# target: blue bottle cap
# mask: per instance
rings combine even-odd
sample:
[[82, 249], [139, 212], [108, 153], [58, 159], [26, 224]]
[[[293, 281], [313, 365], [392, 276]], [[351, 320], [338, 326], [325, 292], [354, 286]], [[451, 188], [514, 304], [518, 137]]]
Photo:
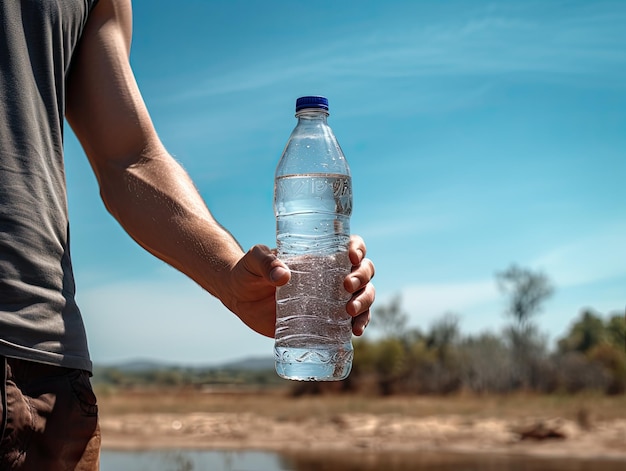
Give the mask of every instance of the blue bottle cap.
[[329, 109], [328, 104], [328, 98], [321, 96], [305, 96], [297, 99], [296, 102], [296, 112], [297, 112], [305, 108], [315, 108], [327, 110]]

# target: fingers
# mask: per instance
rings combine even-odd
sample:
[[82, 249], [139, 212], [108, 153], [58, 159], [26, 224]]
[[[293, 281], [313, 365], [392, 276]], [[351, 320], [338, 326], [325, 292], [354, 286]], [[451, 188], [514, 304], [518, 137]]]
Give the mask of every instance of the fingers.
[[368, 283], [364, 288], [353, 295], [346, 305], [346, 310], [353, 318], [368, 311], [372, 305], [375, 299], [375, 288], [372, 283]]
[[370, 309], [375, 299], [375, 286], [371, 283], [367, 283], [363, 288], [357, 291], [348, 302], [346, 306], [346, 310], [349, 315], [353, 317], [352, 322], [352, 330], [354, 335], [358, 336], [362, 335], [370, 320]]
[[365, 258], [366, 252], [366, 247], [362, 238], [357, 235], [351, 235], [348, 251], [350, 260], [353, 266], [350, 276], [345, 280], [344, 285], [345, 288], [348, 292], [353, 293], [365, 286], [375, 275], [375, 268], [371, 260]]
[[350, 261], [351, 261], [352, 265], [359, 265], [361, 261], [365, 258], [366, 252], [366, 246], [364, 240], [360, 236], [356, 235], [351, 235], [349, 244], [348, 248]]
[[351, 273], [344, 281], [344, 288], [350, 293], [354, 293], [366, 286], [375, 275], [375, 267], [371, 260], [365, 258], [357, 265], [353, 266]]
[[374, 285], [369, 281], [375, 276], [375, 267], [371, 260], [365, 258], [366, 254], [366, 247], [362, 237], [352, 234], [349, 245], [349, 256], [353, 266], [352, 271], [348, 277], [344, 280], [344, 288], [353, 295], [346, 307], [347, 312], [353, 317], [352, 324], [353, 334], [357, 336], [361, 336], [370, 320], [370, 309], [375, 299], [375, 290]]
[[364, 332], [366, 328], [370, 321], [370, 310], [352, 319], [352, 331], [355, 336], [361, 336]]
[[244, 265], [247, 271], [254, 275], [259, 276], [265, 279], [274, 286], [281, 286], [287, 283], [290, 278], [290, 272], [284, 263], [279, 260], [276, 256], [267, 246], [261, 245], [256, 245], [250, 249], [244, 257]]
[[363, 334], [371, 318], [370, 308], [374, 301], [375, 297], [375, 289], [373, 284], [369, 283], [351, 299], [347, 306], [347, 310], [350, 315], [353, 316], [352, 323], [352, 331], [355, 336], [359, 336]]

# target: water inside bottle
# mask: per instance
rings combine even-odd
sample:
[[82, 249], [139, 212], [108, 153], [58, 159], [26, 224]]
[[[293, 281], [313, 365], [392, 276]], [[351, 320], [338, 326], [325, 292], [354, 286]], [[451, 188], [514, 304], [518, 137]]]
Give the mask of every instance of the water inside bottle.
[[352, 208], [350, 176], [333, 174], [306, 174], [280, 177], [276, 183], [277, 239], [278, 255], [291, 270], [292, 278], [288, 284], [277, 289], [277, 316], [275, 350], [276, 366], [278, 374], [289, 379], [310, 380], [334, 380], [346, 378], [350, 370], [353, 353], [351, 342], [351, 318], [346, 311], [346, 304], [351, 295], [343, 288], [343, 281], [350, 272], [351, 266], [347, 250], [349, 239], [349, 218]]

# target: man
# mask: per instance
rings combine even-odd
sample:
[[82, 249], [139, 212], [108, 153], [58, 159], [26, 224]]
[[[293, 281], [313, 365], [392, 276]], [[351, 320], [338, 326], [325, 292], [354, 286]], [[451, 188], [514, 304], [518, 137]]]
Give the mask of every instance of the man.
[[[47, 470], [67, 469], [98, 470], [100, 439], [97, 424], [97, 406], [88, 378], [91, 367], [81, 315], [74, 301], [74, 285], [68, 243], [68, 226], [63, 164], [62, 129], [65, 115], [84, 149], [94, 170], [106, 208], [142, 247], [190, 277], [217, 298], [255, 332], [273, 337], [275, 318], [275, 288], [288, 282], [291, 273], [266, 246], [255, 246], [245, 254], [232, 236], [215, 221], [185, 172], [165, 150], [154, 129], [129, 65], [131, 34], [131, 8], [129, 0], [0, 0], [0, 361], [1, 415], [0, 430], [0, 469]], [[352, 237], [349, 250], [354, 269], [343, 285], [353, 295], [345, 308], [353, 317], [353, 332], [360, 336], [369, 320], [369, 309], [374, 300], [374, 266], [365, 256], [365, 245], [359, 237]]]

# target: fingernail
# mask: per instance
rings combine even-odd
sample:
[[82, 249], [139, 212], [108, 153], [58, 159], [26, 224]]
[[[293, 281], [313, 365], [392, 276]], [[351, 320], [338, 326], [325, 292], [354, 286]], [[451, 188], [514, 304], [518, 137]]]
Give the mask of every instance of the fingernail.
[[355, 277], [351, 277], [350, 280], [350, 282], [353, 292], [357, 290], [360, 286], [360, 281], [359, 279]]
[[353, 304], [354, 310], [355, 308], [355, 313], [358, 314], [360, 313], [362, 306], [361, 302], [359, 301], [354, 301]]
[[281, 267], [276, 267], [270, 271], [270, 279], [274, 282], [279, 281], [284, 275], [285, 270]]

